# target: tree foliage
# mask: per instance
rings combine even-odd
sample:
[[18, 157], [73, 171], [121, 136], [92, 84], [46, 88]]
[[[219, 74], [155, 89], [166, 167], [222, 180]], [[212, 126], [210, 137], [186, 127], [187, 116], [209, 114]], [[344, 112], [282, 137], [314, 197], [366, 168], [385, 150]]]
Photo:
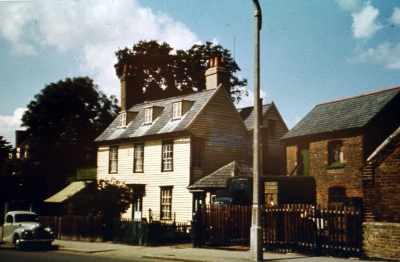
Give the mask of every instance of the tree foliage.
[[87, 187], [70, 198], [67, 207], [68, 213], [75, 215], [101, 215], [105, 220], [120, 216], [127, 211], [131, 203], [131, 194], [130, 189], [123, 183], [114, 178], [110, 180], [99, 180], [88, 183]]
[[2, 165], [2, 161], [7, 158], [8, 158], [9, 153], [12, 147], [8, 141], [3, 138], [3, 136], [0, 136], [0, 166]]
[[247, 80], [238, 78], [235, 74], [240, 69], [232, 57], [229, 50], [224, 48], [220, 45], [215, 45], [210, 42], [200, 45], [194, 45], [188, 50], [177, 50], [174, 55], [173, 50], [167, 43], [160, 44], [156, 41], [141, 41], [134, 45], [132, 49], [127, 48], [119, 50], [115, 53], [119, 61], [115, 65], [117, 77], [122, 77], [125, 65], [134, 70], [133, 88], [137, 89], [136, 96], [136, 103], [170, 97], [178, 95], [200, 91], [205, 89], [205, 72], [208, 68], [210, 58], [217, 56], [222, 56], [225, 58], [227, 67], [231, 74], [231, 94], [233, 100], [239, 101], [243, 93], [239, 88], [247, 85]]
[[28, 152], [36, 170], [34, 172], [39, 175], [38, 180], [48, 185], [48, 189], [53, 193], [65, 186], [67, 174], [75, 174], [77, 167], [91, 165], [95, 165], [97, 150], [94, 140], [111, 122], [116, 117], [118, 110], [117, 101], [114, 96], [108, 97], [100, 91], [89, 77], [78, 77], [72, 79], [70, 78], [46, 85], [28, 105], [28, 109], [22, 117], [22, 125], [27, 128], [28, 143], [29, 147]]

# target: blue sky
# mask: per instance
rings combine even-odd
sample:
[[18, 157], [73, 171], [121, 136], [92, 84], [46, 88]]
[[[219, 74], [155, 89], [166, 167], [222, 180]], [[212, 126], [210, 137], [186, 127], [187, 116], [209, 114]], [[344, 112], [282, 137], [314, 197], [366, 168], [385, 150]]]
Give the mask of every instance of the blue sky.
[[[20, 128], [20, 119], [27, 105], [45, 85], [69, 77], [90, 76], [105, 94], [120, 96], [120, 85], [113, 66], [116, 62], [115, 52], [118, 48], [131, 47], [140, 40], [156, 40], [168, 43], [176, 49], [188, 49], [194, 44], [209, 41], [220, 44], [231, 51], [241, 69], [237, 76], [248, 78], [249, 97], [243, 99], [239, 107], [251, 105], [253, 100], [254, 58], [254, 7], [251, 0], [180, 0], [58, 1], [0, 1], [0, 102], [0, 135], [14, 144], [14, 131]], [[316, 104], [400, 85], [400, 2], [396, 0], [364, 1], [358, 0], [289, 0], [260, 0], [263, 18], [260, 42], [261, 47], [260, 78], [261, 93], [265, 104], [274, 101], [287, 125], [290, 129], [313, 108]]]

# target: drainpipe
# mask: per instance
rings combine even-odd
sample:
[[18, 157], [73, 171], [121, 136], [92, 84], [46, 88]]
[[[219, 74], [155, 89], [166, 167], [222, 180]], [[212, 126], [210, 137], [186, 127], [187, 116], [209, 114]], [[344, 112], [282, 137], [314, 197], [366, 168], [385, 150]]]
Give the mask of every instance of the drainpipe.
[[259, 203], [259, 194], [260, 160], [260, 98], [260, 83], [259, 68], [260, 64], [259, 59], [260, 56], [259, 51], [259, 32], [261, 29], [262, 20], [261, 9], [258, 0], [253, 0], [255, 11], [255, 51], [254, 74], [254, 117], [253, 140], [253, 195], [252, 218], [252, 222], [250, 234], [251, 261], [263, 261], [262, 246], [262, 242], [261, 217]]

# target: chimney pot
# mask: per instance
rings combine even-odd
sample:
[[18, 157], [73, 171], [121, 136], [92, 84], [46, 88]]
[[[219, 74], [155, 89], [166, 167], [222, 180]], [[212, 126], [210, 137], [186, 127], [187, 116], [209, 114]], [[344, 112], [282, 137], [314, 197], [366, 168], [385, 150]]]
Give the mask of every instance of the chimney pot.
[[219, 66], [219, 57], [215, 57], [215, 66]]
[[125, 73], [127, 69], [127, 65], [125, 63], [123, 67], [123, 72]]
[[211, 68], [214, 67], [214, 59], [212, 58], [210, 58], [210, 63], [209, 67]]

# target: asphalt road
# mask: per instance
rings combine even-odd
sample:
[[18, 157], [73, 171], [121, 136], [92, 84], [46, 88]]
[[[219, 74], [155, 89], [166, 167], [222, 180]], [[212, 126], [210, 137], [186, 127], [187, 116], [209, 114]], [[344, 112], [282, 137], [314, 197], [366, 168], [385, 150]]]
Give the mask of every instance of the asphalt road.
[[117, 262], [123, 262], [127, 261], [134, 262], [143, 262], [145, 261], [150, 262], [161, 261], [156, 259], [143, 258], [121, 257], [115, 256], [115, 254], [111, 255], [105, 254], [108, 252], [90, 254], [84, 253], [76, 253], [63, 251], [53, 250], [31, 250], [17, 251], [12, 247], [5, 247], [2, 245], [0, 249], [0, 261], [3, 262], [52, 262], [56, 261], [65, 262], [78, 262], [82, 261], [89, 262], [105, 262], [111, 260]]

